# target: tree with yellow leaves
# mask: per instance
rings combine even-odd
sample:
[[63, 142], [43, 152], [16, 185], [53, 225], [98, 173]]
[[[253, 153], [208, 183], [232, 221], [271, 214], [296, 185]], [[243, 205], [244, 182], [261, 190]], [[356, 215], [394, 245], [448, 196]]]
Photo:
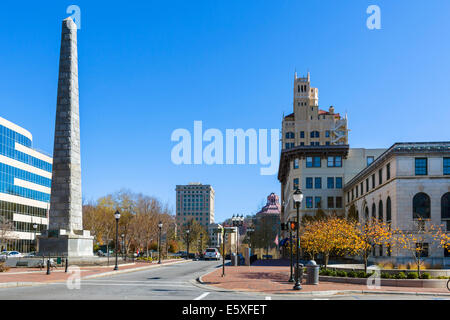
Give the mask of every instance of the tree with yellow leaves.
[[364, 271], [367, 272], [368, 256], [369, 258], [370, 253], [376, 245], [391, 245], [392, 237], [393, 234], [389, 224], [383, 222], [373, 217], [370, 221], [363, 223], [355, 223], [356, 234], [349, 240], [353, 243], [348, 247], [352, 248], [352, 253], [356, 255], [360, 255], [363, 259], [364, 263]]
[[428, 244], [431, 241], [435, 243], [440, 247], [446, 249], [450, 249], [450, 238], [448, 234], [442, 231], [441, 226], [432, 224], [429, 219], [420, 218], [413, 221], [411, 230], [404, 230], [398, 229], [394, 230], [394, 241], [396, 248], [409, 252], [415, 260], [417, 267], [418, 276], [420, 277], [420, 267], [429, 249]]
[[339, 255], [343, 255], [351, 253], [355, 250], [353, 246], [356, 242], [357, 232], [354, 223], [335, 215], [332, 215], [325, 219], [306, 221], [303, 227], [301, 238], [301, 244], [303, 249], [312, 257], [319, 253], [323, 254], [325, 268], [327, 267], [330, 254], [333, 253]]

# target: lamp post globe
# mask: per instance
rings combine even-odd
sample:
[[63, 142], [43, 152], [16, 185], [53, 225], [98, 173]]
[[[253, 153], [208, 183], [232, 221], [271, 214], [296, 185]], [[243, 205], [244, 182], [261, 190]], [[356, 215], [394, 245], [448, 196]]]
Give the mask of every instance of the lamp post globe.
[[[116, 224], [116, 237], [115, 252], [116, 250], [115, 259], [115, 265], [114, 270], [118, 270], [118, 237], [119, 232], [118, 228], [119, 220], [121, 215], [119, 211], [117, 210], [114, 215], [115, 216]], [[108, 254], [109, 256], [109, 253]]]
[[293, 288], [295, 290], [300, 290], [302, 289], [301, 284], [301, 279], [299, 279], [299, 273], [300, 275], [299, 266], [299, 255], [300, 239], [299, 234], [300, 222], [300, 218], [299, 211], [303, 198], [303, 194], [300, 189], [296, 189], [294, 193], [292, 194], [292, 198], [295, 204], [296, 208], [297, 217], [296, 234], [297, 234], [296, 241], [296, 270], [295, 274], [296, 282]]

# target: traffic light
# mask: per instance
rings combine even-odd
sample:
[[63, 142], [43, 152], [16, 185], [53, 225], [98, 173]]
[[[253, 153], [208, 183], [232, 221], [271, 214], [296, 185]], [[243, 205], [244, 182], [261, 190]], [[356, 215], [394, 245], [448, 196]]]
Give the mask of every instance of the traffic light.
[[293, 221], [291, 221], [290, 224], [290, 229], [293, 231], [295, 231], [297, 227], [297, 222]]

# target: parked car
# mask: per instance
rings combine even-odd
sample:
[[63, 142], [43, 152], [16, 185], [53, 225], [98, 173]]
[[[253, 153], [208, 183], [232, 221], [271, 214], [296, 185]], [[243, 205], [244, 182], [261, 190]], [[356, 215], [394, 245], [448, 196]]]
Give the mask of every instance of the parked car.
[[17, 251], [10, 251], [7, 256], [9, 257], [7, 258], [21, 257], [25, 256], [21, 253]]
[[210, 259], [220, 260], [221, 256], [220, 253], [217, 248], [207, 248], [204, 253], [203, 255], [205, 260], [212, 260]]
[[36, 252], [30, 252], [26, 254], [25, 253], [24, 257], [36, 257]]

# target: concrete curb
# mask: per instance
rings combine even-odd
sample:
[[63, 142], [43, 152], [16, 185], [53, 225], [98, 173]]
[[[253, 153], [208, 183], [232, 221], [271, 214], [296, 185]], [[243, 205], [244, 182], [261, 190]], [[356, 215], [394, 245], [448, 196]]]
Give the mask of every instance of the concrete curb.
[[[148, 266], [123, 270], [113, 271], [96, 274], [80, 278], [82, 279], [80, 280], [97, 278], [107, 276], [134, 272], [138, 271], [142, 271], [155, 268], [187, 262], [189, 262], [192, 260], [183, 260], [179, 261], [175, 261], [161, 264], [157, 264]], [[53, 280], [55, 281], [41, 282], [8, 282], [0, 283], [0, 288], [22, 287], [31, 286], [49, 285], [50, 284], [65, 282], [67, 280]]]
[[202, 278], [207, 275], [215, 271], [213, 271], [200, 276], [196, 280], [198, 286], [204, 289], [219, 292], [233, 292], [240, 293], [255, 294], [267, 296], [267, 295], [286, 296], [298, 295], [305, 296], [325, 296], [345, 294], [374, 294], [397, 295], [427, 296], [441, 296], [450, 297], [450, 293], [418, 292], [390, 291], [381, 291], [359, 290], [336, 290], [320, 291], [298, 292], [298, 291], [290, 293], [266, 293], [258, 291], [242, 290], [234, 290], [221, 288], [206, 284]]

